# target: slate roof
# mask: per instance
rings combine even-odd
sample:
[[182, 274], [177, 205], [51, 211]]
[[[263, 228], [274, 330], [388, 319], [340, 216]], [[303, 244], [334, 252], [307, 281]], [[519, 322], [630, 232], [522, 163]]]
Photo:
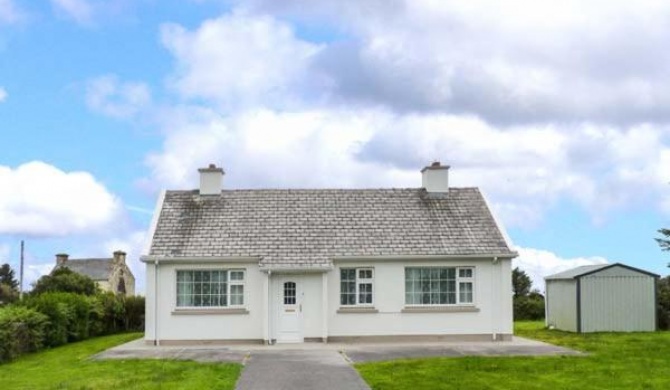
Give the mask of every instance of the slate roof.
[[197, 191], [167, 191], [151, 245], [150, 256], [177, 257], [261, 257], [260, 266], [265, 267], [309, 268], [314, 267], [331, 267], [331, 258], [343, 256], [412, 255], [517, 255], [508, 246], [478, 189], [474, 188], [454, 188], [444, 197], [429, 196], [424, 189], [379, 189], [349, 190], [345, 189], [225, 190], [220, 195], [200, 196]]
[[89, 258], [85, 259], [68, 259], [65, 263], [56, 265], [53, 270], [63, 267], [67, 267], [74, 272], [87, 276], [96, 281], [108, 280], [109, 277], [113, 269], [113, 258]]

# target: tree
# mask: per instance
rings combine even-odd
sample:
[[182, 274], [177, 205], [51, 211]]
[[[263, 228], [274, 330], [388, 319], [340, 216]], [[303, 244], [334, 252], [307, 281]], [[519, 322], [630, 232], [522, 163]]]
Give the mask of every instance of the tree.
[[31, 294], [41, 294], [47, 292], [68, 292], [87, 295], [94, 295], [99, 290], [93, 280], [87, 276], [76, 273], [65, 267], [60, 267], [49, 275], [42, 276], [34, 285]]
[[658, 230], [658, 234], [659, 233], [665, 237], [663, 238], [655, 238], [655, 239], [663, 251], [670, 251], [670, 229], [667, 229], [663, 228]]
[[16, 280], [14, 271], [9, 264], [3, 264], [0, 268], [0, 284], [8, 285], [11, 289], [18, 290], [19, 282]]
[[530, 292], [531, 287], [532, 283], [530, 277], [523, 271], [517, 267], [513, 269], [512, 276], [512, 280], [514, 295], [514, 297], [527, 296]]
[[14, 272], [8, 264], [3, 264], [0, 268], [0, 305], [1, 305], [13, 302], [17, 300], [19, 296], [18, 286], [19, 284], [15, 277]]
[[670, 276], [667, 276], [658, 280], [658, 292], [657, 290], [659, 329], [670, 329]]

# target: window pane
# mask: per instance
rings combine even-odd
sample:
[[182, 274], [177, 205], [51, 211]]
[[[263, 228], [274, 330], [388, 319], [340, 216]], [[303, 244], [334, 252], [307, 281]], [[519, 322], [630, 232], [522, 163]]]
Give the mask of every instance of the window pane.
[[[228, 300], [227, 295], [228, 293], [226, 279], [229, 271], [215, 270], [201, 270], [197, 271], [177, 271], [177, 307], [184, 307], [194, 306], [201, 307], [208, 307], [227, 306]], [[238, 285], [236, 290], [239, 296], [236, 298], [236, 302], [243, 302], [243, 285]], [[244, 271], [232, 271], [238, 274], [236, 277], [243, 277]]]
[[460, 303], [472, 303], [473, 301], [473, 287], [471, 282], [463, 282], [459, 283], [459, 299]]
[[243, 271], [231, 271], [230, 274], [230, 280], [244, 280], [244, 275]]
[[459, 277], [465, 277], [469, 278], [472, 277], [472, 271], [474, 271], [470, 268], [462, 268], [460, 269], [459, 270]]
[[292, 305], [296, 304], [296, 284], [293, 282], [285, 282], [284, 285], [284, 304], [287, 305]]

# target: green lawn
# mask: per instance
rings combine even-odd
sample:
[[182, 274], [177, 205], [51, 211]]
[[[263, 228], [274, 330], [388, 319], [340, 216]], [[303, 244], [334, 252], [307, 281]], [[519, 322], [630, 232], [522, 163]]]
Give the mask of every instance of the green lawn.
[[163, 360], [132, 360], [118, 361], [114, 360], [100, 361], [89, 360], [89, 356], [114, 346], [141, 337], [140, 333], [102, 337], [80, 342], [25, 356], [9, 364], [0, 365], [0, 389], [6, 390], [13, 389], [113, 389], [117, 390], [134, 389], [233, 389], [243, 367], [238, 364], [218, 364]]
[[375, 390], [400, 389], [637, 389], [670, 389], [670, 332], [620, 334], [606, 333], [583, 335], [543, 329], [543, 324], [536, 322], [516, 323], [515, 331], [517, 335], [589, 352], [589, 356], [539, 357], [508, 357], [488, 358], [480, 357], [458, 358], [437, 358], [356, 364], [356, 367], [369, 385]]

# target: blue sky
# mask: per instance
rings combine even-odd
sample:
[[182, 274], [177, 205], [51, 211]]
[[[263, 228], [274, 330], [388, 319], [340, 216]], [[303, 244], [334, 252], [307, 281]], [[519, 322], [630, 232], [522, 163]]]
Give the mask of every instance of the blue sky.
[[521, 255], [515, 262], [539, 281], [545, 275], [578, 265], [600, 262], [622, 262], [666, 276], [670, 254], [661, 252], [654, 241], [658, 227], [670, 227], [670, 49], [670, 7], [662, 2], [524, 1], [502, 9], [495, 1], [276, 1], [43, 0], [39, 1], [0, 0], [0, 261], [17, 266], [20, 239], [27, 244], [26, 286], [53, 266], [55, 253], [66, 252], [73, 257], [110, 256], [114, 249], [125, 249], [142, 291], [144, 270], [139, 262], [159, 189], [195, 188], [197, 168], [212, 162], [225, 167], [227, 188], [298, 187], [419, 187], [421, 167], [436, 159], [451, 165], [452, 185], [482, 187]]

